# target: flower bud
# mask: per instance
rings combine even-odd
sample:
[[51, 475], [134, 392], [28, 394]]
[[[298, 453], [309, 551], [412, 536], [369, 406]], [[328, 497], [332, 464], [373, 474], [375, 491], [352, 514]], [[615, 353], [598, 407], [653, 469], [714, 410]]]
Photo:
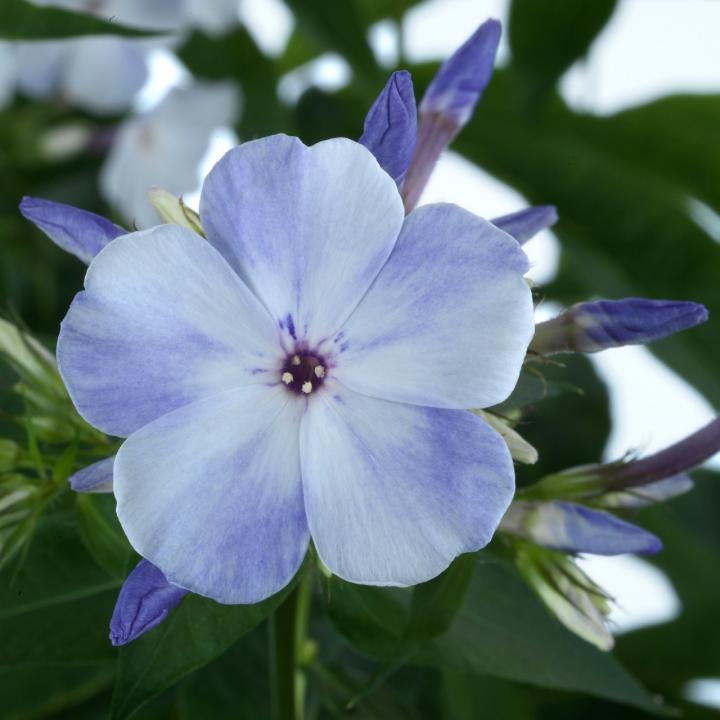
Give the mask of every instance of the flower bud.
[[120, 591], [110, 623], [110, 638], [113, 645], [118, 646], [132, 641], [162, 622], [187, 594], [187, 590], [168, 582], [164, 575], [154, 564], [142, 559], [126, 579]]
[[405, 70], [393, 73], [385, 86], [371, 107], [365, 119], [364, 132], [358, 141], [372, 152], [381, 166], [396, 182], [400, 186], [405, 176], [415, 147], [417, 127], [417, 112], [411, 74]]
[[500, 530], [525, 538], [540, 546], [571, 553], [585, 553], [609, 556], [623, 554], [654, 554], [662, 550], [662, 543], [657, 537], [639, 527], [618, 518], [609, 513], [590, 509], [581, 505], [561, 501], [537, 502], [519, 500], [512, 503], [501, 523]]
[[162, 222], [179, 225], [185, 227], [204, 237], [199, 215], [184, 203], [182, 197], [177, 197], [162, 188], [152, 188], [148, 193], [149, 198], [151, 203], [157, 212]]
[[640, 508], [667, 501], [685, 493], [692, 489], [694, 483], [688, 475], [681, 473], [676, 475], [641, 486], [608, 493], [598, 498], [594, 503], [601, 505], [606, 508]]
[[56, 244], [65, 251], [74, 255], [87, 265], [109, 241], [128, 232], [99, 215], [64, 204], [25, 196], [20, 203], [20, 213], [39, 228]]
[[602, 650], [607, 651], [611, 650], [615, 642], [606, 625], [606, 617], [609, 613], [610, 607], [607, 596], [568, 556], [552, 551], [529, 547], [518, 549], [516, 561], [519, 570], [527, 582], [557, 619], [571, 631]]
[[481, 410], [473, 410], [472, 412], [482, 418], [502, 436], [506, 443], [513, 459], [524, 464], [533, 464], [537, 462], [538, 458], [538, 451], [529, 443], [503, 419], [494, 414]]
[[429, 86], [420, 105], [420, 120], [414, 154], [402, 190], [406, 211], [410, 212], [415, 206], [440, 155], [470, 118], [492, 74], [501, 30], [500, 22], [489, 19], [449, 58], [442, 65]]
[[558, 219], [556, 208], [550, 205], [527, 207], [526, 209], [490, 220], [495, 226], [511, 235], [522, 245], [541, 231], [555, 224]]
[[81, 493], [105, 493], [113, 491], [113, 468], [115, 459], [115, 455], [112, 456], [90, 465], [73, 474], [69, 479], [69, 482], [73, 491]]
[[693, 302], [673, 301], [630, 298], [616, 301], [605, 300], [576, 304], [555, 318], [537, 325], [535, 335], [529, 349], [542, 355], [566, 352], [578, 352], [591, 353], [614, 347], [635, 344], [645, 344], [671, 335], [706, 321], [709, 314], [704, 306]]

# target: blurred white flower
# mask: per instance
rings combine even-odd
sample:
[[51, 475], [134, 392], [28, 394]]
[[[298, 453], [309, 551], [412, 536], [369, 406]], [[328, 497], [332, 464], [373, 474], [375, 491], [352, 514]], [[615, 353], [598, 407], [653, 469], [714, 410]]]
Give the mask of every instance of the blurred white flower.
[[105, 197], [131, 222], [141, 228], [156, 225], [159, 219], [148, 198], [149, 189], [157, 185], [177, 195], [193, 191], [198, 183], [198, 169], [208, 147], [213, 131], [222, 126], [234, 123], [238, 110], [237, 91], [233, 85], [221, 83], [212, 85], [200, 85], [171, 91], [162, 102], [147, 114], [129, 119], [122, 125], [101, 173], [100, 186]]
[[112, 19], [122, 24], [160, 30], [183, 30], [195, 27], [212, 34], [222, 34], [239, 21], [239, 0], [63, 0], [32, 0], [37, 5], [50, 5], [76, 11], [87, 12], [105, 19]]
[[145, 42], [129, 40], [111, 36], [98, 37], [85, 37], [68, 40], [19, 43], [16, 47], [17, 84], [22, 93], [36, 100], [51, 97], [58, 97], [71, 104], [97, 114], [112, 114], [126, 111], [147, 79], [147, 54], [150, 46]]

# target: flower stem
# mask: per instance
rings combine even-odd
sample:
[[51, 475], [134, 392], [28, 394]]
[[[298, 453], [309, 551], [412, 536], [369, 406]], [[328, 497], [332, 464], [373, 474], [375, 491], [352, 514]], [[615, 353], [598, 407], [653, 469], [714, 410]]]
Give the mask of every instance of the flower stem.
[[304, 714], [306, 679], [303, 669], [311, 596], [310, 575], [306, 572], [292, 591], [270, 619], [269, 627], [270, 631], [272, 714], [273, 720], [303, 720]]

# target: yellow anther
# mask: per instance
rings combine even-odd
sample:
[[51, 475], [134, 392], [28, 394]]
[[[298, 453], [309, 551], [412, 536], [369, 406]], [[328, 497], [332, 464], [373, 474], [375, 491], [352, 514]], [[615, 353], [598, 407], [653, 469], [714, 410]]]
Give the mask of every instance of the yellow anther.
[[281, 377], [282, 382], [287, 385], [288, 385], [293, 382], [294, 378], [294, 376], [289, 372], [284, 372]]
[[313, 387], [311, 382], [310, 381], [306, 381], [301, 387], [302, 392], [306, 394], [308, 394], [312, 392]]
[[320, 365], [317, 365], [314, 369], [314, 373], [317, 378], [324, 378], [325, 376], [325, 370], [324, 366]]

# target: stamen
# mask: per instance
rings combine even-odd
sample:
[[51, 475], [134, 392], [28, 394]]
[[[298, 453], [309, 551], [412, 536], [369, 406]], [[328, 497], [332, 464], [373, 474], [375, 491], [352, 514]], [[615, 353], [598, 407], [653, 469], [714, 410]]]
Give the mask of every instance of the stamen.
[[314, 369], [314, 373], [316, 377], [321, 379], [325, 377], [325, 370], [324, 366], [320, 365], [317, 365]]
[[299, 366], [301, 363], [301, 359], [298, 355], [294, 355], [291, 359], [291, 364], [295, 366]]
[[302, 385], [301, 389], [303, 393], [308, 394], [312, 392], [313, 387], [311, 381], [307, 381]]
[[289, 372], [284, 372], [281, 377], [282, 382], [287, 385], [288, 385], [293, 382], [294, 378], [294, 376]]

